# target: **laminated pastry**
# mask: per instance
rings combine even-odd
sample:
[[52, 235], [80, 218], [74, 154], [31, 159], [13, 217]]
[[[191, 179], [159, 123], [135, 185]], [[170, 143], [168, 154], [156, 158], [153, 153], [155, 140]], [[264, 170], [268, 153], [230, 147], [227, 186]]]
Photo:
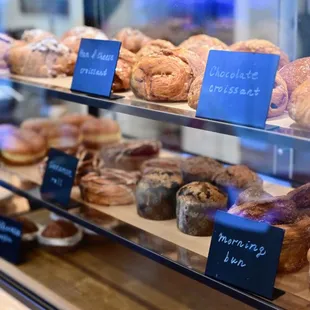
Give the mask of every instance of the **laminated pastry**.
[[144, 175], [137, 186], [136, 195], [137, 209], [138, 215], [144, 218], [152, 220], [167, 220], [175, 218], [176, 214], [176, 194], [182, 183], [182, 178], [180, 172], [167, 171], [160, 169], [154, 169], [153, 171]]
[[209, 36], [205, 34], [197, 34], [199, 35], [194, 35], [190, 37], [181, 43], [179, 46], [180, 47], [188, 49], [196, 49], [197, 47], [205, 45], [210, 46], [218, 46], [224, 48], [224, 49], [229, 47], [223, 42], [215, 37]]
[[64, 253], [76, 249], [77, 245], [83, 239], [83, 234], [82, 230], [72, 223], [68, 221], [60, 219], [55, 221], [50, 222], [38, 235], [38, 240], [40, 244], [49, 250], [56, 253]]
[[144, 45], [150, 41], [152, 39], [145, 35], [140, 31], [136, 29], [130, 28], [123, 28], [115, 35], [115, 39], [122, 42], [122, 47], [123, 47], [134, 53], [137, 53]]
[[159, 39], [155, 40], [152, 40], [150, 41], [141, 48], [137, 54], [136, 54], [138, 59], [145, 56], [149, 56], [150, 55], [159, 53], [162, 49], [174, 49], [175, 47], [171, 42], [164, 40]]
[[240, 193], [235, 203], [237, 206], [247, 202], [257, 202], [263, 200], [272, 198], [272, 195], [264, 191], [262, 187], [260, 186], [253, 186], [251, 187], [250, 187]]
[[295, 89], [304, 82], [308, 79], [310, 78], [310, 57], [303, 57], [305, 58], [300, 58], [284, 66], [279, 72], [281, 76], [285, 81], [287, 85], [288, 92], [289, 98]]
[[40, 41], [47, 38], [51, 38], [56, 39], [54, 34], [51, 33], [47, 31], [40, 29], [31, 29], [29, 30], [25, 30], [22, 35], [21, 38], [21, 40], [27, 43], [31, 43]]
[[35, 163], [41, 160], [45, 155], [47, 151], [47, 144], [44, 138], [31, 130], [23, 129], [18, 129], [14, 130], [11, 130], [2, 138], [0, 147], [1, 155], [1, 159], [5, 162], [9, 164], [16, 165], [26, 165]]
[[79, 128], [87, 121], [97, 119], [93, 116], [88, 114], [72, 113], [71, 114], [67, 114], [61, 117], [60, 120], [61, 123], [66, 124], [73, 125]]
[[168, 157], [166, 158], [157, 158], [151, 159], [146, 161], [142, 164], [140, 169], [142, 174], [146, 174], [153, 171], [155, 169], [162, 169], [168, 171], [170, 171], [181, 172], [180, 167], [181, 169], [181, 163], [183, 159], [179, 157]]
[[108, 40], [108, 38], [104, 33], [104, 32], [99, 29], [93, 27], [85, 26], [78, 26], [71, 29], [64, 34], [61, 40], [61, 43], [65, 45], [73, 51], [73, 52], [78, 53], [80, 45], [81, 40], [82, 38], [95, 39], [104, 40]]
[[211, 158], [207, 157], [199, 156], [191, 157], [183, 160], [181, 165], [181, 169], [183, 177], [184, 183], [189, 183], [195, 181], [205, 181], [212, 182], [214, 178], [218, 173], [224, 169], [221, 163]]
[[288, 111], [290, 118], [292, 118], [296, 123], [305, 128], [310, 128], [310, 100], [309, 96], [310, 90], [310, 78], [309, 78], [295, 89], [290, 97], [288, 105]]
[[247, 52], [256, 53], [275, 54], [280, 56], [279, 65], [278, 64], [278, 69], [282, 69], [281, 68], [289, 63], [289, 59], [287, 55], [277, 46], [275, 45], [271, 42], [266, 40], [256, 39], [251, 39], [253, 40], [241, 41], [233, 44], [229, 47], [232, 51]]
[[140, 98], [151, 101], [186, 101], [190, 87], [195, 77], [204, 74], [205, 64], [196, 53], [180, 48], [179, 49], [169, 50], [162, 50], [162, 52], [148, 56], [142, 57], [133, 67], [131, 79], [131, 88], [135, 95]]
[[46, 136], [50, 129], [54, 128], [58, 124], [57, 121], [46, 118], [29, 118], [22, 122], [20, 127], [23, 129], [26, 129], [31, 130], [41, 135]]
[[39, 77], [56, 77], [60, 75], [72, 75], [73, 73], [77, 55], [64, 45], [57, 42], [57, 40], [52, 38], [47, 38], [33, 43], [12, 47], [8, 53], [8, 62], [12, 73], [28, 76]]
[[114, 168], [126, 170], [131, 171], [136, 171], [140, 170], [142, 163], [147, 160], [158, 157], [161, 147], [161, 142], [154, 140], [135, 140], [131, 141], [125, 142], [110, 147], [106, 149], [102, 149], [102, 155], [107, 168]]
[[116, 66], [112, 88], [113, 91], [122, 91], [129, 90], [130, 88], [130, 80], [132, 69], [133, 66], [136, 61], [136, 55], [128, 50], [122, 47], [120, 50], [119, 57], [117, 62], [117, 66]]
[[177, 220], [177, 226], [180, 231], [186, 234], [196, 236], [210, 236], [213, 230], [214, 218], [216, 211], [220, 210], [227, 211], [227, 196], [216, 187], [207, 182], [192, 182], [182, 187], [177, 194], [177, 208], [176, 212]]
[[135, 202], [134, 190], [138, 181], [138, 177], [137, 173], [131, 172], [126, 172], [121, 170], [115, 169], [102, 169], [99, 175], [95, 173], [90, 173], [81, 178], [79, 186], [82, 199], [87, 202], [88, 202], [103, 206], [124, 205], [129, 205]]
[[7, 35], [3, 33], [0, 33], [0, 73], [7, 73], [8, 71], [8, 65], [6, 60], [8, 51], [13, 44], [15, 40]]
[[121, 133], [120, 128], [117, 122], [111, 119], [106, 119], [100, 118], [102, 119], [95, 119], [87, 121], [81, 126], [81, 133], [83, 137], [83, 144], [86, 148], [93, 149], [99, 149], [104, 146], [112, 145], [119, 142], [121, 138]]
[[[268, 114], [268, 117], [274, 117], [283, 114], [287, 107], [288, 101], [288, 93], [286, 83], [278, 72], [276, 75], [274, 87], [272, 93], [272, 97], [270, 103]], [[191, 86], [189, 90], [188, 99], [188, 105], [193, 109], [197, 110], [200, 94], [201, 88], [203, 81], [203, 75], [199, 75], [201, 76], [196, 77]]]

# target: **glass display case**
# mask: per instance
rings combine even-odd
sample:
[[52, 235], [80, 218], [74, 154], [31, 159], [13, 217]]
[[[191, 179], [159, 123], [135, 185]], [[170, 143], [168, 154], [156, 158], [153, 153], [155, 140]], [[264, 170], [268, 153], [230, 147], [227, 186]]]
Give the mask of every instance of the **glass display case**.
[[[15, 265], [0, 258], [0, 286], [32, 309], [194, 309], [227, 309], [307, 309], [310, 301], [308, 250], [310, 246], [310, 169], [308, 163], [310, 151], [310, 47], [307, 40], [310, 27], [310, 0], [99, 0], [11, 1], [1, 0], [0, 65], [0, 219], [15, 219], [22, 225], [21, 262]], [[216, 210], [284, 229], [284, 239], [277, 269], [274, 298], [268, 299], [205, 274]], [[196, 116], [197, 107], [208, 104], [209, 97], [199, 98], [210, 51], [216, 52], [278, 55], [279, 65], [273, 78], [265, 127], [260, 128]], [[106, 97], [70, 90], [82, 39], [116, 40], [122, 43], [113, 79], [111, 96]], [[46, 155], [51, 147], [78, 159], [69, 204], [62, 204], [41, 193], [41, 185], [51, 164]], [[51, 181], [62, 189], [55, 196], [61, 196], [65, 187], [61, 180], [55, 178]], [[246, 117], [252, 119], [255, 109], [251, 107]], [[0, 243], [0, 253], [4, 253], [6, 245]], [[87, 76], [82, 83], [90, 83]]]

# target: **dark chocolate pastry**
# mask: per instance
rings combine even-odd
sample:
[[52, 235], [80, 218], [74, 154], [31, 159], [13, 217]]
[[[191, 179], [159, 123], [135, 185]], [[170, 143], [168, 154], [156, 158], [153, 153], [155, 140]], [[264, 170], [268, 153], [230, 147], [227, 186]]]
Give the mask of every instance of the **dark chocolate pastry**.
[[177, 226], [183, 233], [195, 236], [210, 236], [213, 230], [214, 216], [217, 210], [226, 210], [227, 206], [227, 196], [218, 189], [218, 188], [207, 182], [192, 182], [182, 187], [177, 194]]
[[176, 194], [182, 183], [182, 178], [180, 173], [159, 169], [151, 172], [143, 176], [140, 182], [138, 183], [136, 192], [137, 210], [139, 215], [144, 218], [154, 220], [167, 220], [175, 218], [176, 210]]

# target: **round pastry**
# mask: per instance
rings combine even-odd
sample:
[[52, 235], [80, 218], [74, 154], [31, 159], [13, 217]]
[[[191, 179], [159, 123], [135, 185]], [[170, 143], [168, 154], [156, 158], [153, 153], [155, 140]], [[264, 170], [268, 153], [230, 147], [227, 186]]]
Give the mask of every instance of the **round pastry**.
[[191, 50], [197, 54], [206, 64], [208, 60], [209, 52], [212, 50], [220, 50], [229, 51], [228, 47], [227, 46], [219, 45], [211, 45], [205, 44], [203, 45], [198, 45], [191, 48], [189, 49]]
[[56, 39], [54, 35], [51, 33], [47, 31], [40, 29], [31, 29], [29, 30], [25, 30], [22, 35], [21, 40], [25, 41], [27, 43], [31, 43], [40, 41], [47, 38], [51, 38]]
[[22, 129], [15, 129], [17, 130], [9, 131], [3, 138], [1, 142], [1, 157], [3, 161], [9, 164], [16, 165], [26, 165], [35, 163], [41, 160], [45, 155], [47, 151], [47, 145], [45, 139], [41, 136], [34, 132], [30, 130]]
[[287, 107], [288, 101], [288, 94], [287, 87], [286, 83], [279, 73], [276, 74], [274, 89], [273, 87], [271, 102], [270, 103], [268, 114], [268, 117], [275, 117], [280, 115], [283, 114]]
[[130, 28], [123, 28], [116, 34], [115, 39], [122, 42], [122, 47], [123, 47], [134, 53], [138, 52], [143, 46], [151, 40], [151, 38], [150, 38], [145, 35], [140, 31], [136, 29]]
[[204, 76], [202, 75], [200, 75], [196, 77], [190, 87], [188, 95], [188, 106], [196, 110], [198, 106], [199, 98]]
[[197, 236], [209, 236], [212, 234], [214, 221], [214, 216], [217, 210], [227, 211], [227, 196], [216, 187], [207, 182], [192, 182], [182, 187], [177, 194], [177, 209], [176, 213], [177, 217], [177, 226], [179, 230], [186, 234]]
[[80, 144], [82, 139], [81, 134], [79, 128], [72, 125], [64, 124], [60, 125], [57, 125], [53, 127], [50, 128], [46, 133], [46, 138], [48, 143], [48, 147], [51, 148], [55, 148], [66, 152], [72, 153], [76, 152]]
[[143, 176], [137, 186], [136, 194], [137, 208], [138, 215], [144, 218], [154, 220], [167, 220], [175, 218], [176, 214], [176, 194], [182, 183], [182, 178], [180, 173], [171, 171], [165, 171], [161, 169], [155, 169]]
[[204, 74], [205, 64], [195, 53], [185, 49], [175, 49], [173, 50], [163, 50], [161, 53], [143, 57], [134, 65], [131, 78], [131, 86], [132, 90], [137, 97], [152, 101], [186, 101], [190, 87], [195, 77]]
[[103, 169], [99, 175], [95, 173], [90, 173], [81, 178], [79, 187], [80, 187], [81, 196], [83, 200], [92, 203], [99, 205], [105, 206], [120, 205], [129, 205], [135, 202], [134, 192], [138, 179], [137, 174], [115, 169]]
[[208, 157], [197, 156], [195, 157], [191, 157], [184, 160], [181, 165], [181, 169], [183, 177], [184, 183], [189, 183], [195, 181], [209, 181], [209, 182], [213, 181], [215, 175], [220, 171], [224, 169], [222, 165], [217, 161], [213, 159]]
[[113, 91], [122, 91], [129, 90], [130, 88], [130, 80], [132, 69], [133, 66], [136, 61], [136, 55], [128, 50], [122, 47], [120, 51], [115, 72], [114, 77], [112, 88]]
[[288, 57], [280, 48], [269, 41], [265, 40], [257, 39], [251, 39], [253, 40], [242, 41], [235, 43], [229, 47], [232, 51], [249, 52], [254, 53], [258, 53], [275, 54], [280, 56], [279, 65], [278, 64], [278, 69], [282, 69], [281, 68], [289, 63], [289, 59]]
[[58, 123], [54, 120], [53, 120], [46, 118], [30, 118], [22, 122], [20, 127], [23, 129], [33, 130], [35, 132], [41, 135], [45, 136], [48, 134], [49, 130], [55, 127]]
[[289, 98], [295, 89], [305, 81], [310, 78], [310, 57], [303, 57], [305, 58], [300, 58], [284, 66], [279, 72], [281, 76], [285, 81], [287, 85], [288, 92]]
[[136, 55], [137, 55], [137, 58], [141, 58], [142, 57], [147, 56], [161, 52], [162, 49], [174, 49], [175, 47], [171, 42], [164, 40], [159, 39], [155, 40], [152, 40], [150, 41], [142, 47]]
[[194, 35], [190, 37], [181, 43], [179, 46], [180, 47], [188, 49], [195, 49], [200, 46], [206, 45], [211, 46], [218, 46], [224, 48], [224, 49], [229, 47], [223, 42], [215, 37], [210, 36], [203, 34], [197, 34], [199, 35]]
[[310, 78], [296, 88], [293, 92], [289, 100], [288, 107], [289, 116], [293, 119], [296, 123], [305, 128], [310, 128], [310, 100], [309, 96], [310, 90]]
[[240, 193], [235, 203], [236, 206], [243, 204], [247, 202], [257, 202], [263, 200], [272, 198], [272, 195], [264, 191], [262, 187], [260, 186], [252, 186], [245, 190]]
[[59, 220], [50, 222], [42, 231], [42, 232], [38, 234], [38, 240], [40, 244], [48, 249], [53, 252], [62, 253], [76, 249], [78, 243], [82, 240], [83, 236], [82, 230], [80, 229], [72, 223], [68, 221], [59, 219]]
[[75, 126], [79, 128], [87, 121], [95, 120], [96, 118], [93, 116], [88, 114], [72, 113], [70, 114], [64, 115], [64, 116], [60, 118], [60, 122], [64, 124], [67, 124]]
[[120, 128], [117, 122], [111, 119], [106, 119], [100, 118], [102, 119], [97, 119], [86, 121], [81, 127], [81, 131], [83, 138], [83, 143], [85, 147], [92, 149], [99, 149], [104, 146], [112, 145], [119, 142], [121, 138], [121, 133]]
[[140, 168], [142, 174], [146, 174], [153, 171], [155, 169], [162, 169], [168, 171], [179, 172], [180, 174], [181, 163], [183, 159], [179, 157], [170, 157], [166, 158], [156, 158], [148, 160], [143, 163]]
[[3, 33], [0, 33], [0, 73], [7, 73], [8, 71], [8, 67], [6, 59], [8, 51], [14, 42], [15, 40], [7, 35]]
[[78, 26], [71, 29], [64, 34], [61, 40], [61, 43], [65, 45], [73, 51], [73, 52], [78, 53], [80, 45], [81, 39], [84, 38], [93, 39], [104, 40], [108, 40], [108, 37], [99, 29], [87, 26]]
[[135, 171], [139, 170], [143, 162], [149, 159], [156, 158], [158, 157], [161, 147], [161, 142], [154, 140], [133, 140], [135, 141], [124, 142], [110, 147], [106, 149], [102, 149], [102, 155], [106, 165], [106, 167], [113, 168], [121, 169], [131, 171]]
[[8, 53], [8, 62], [10, 66], [11, 72], [16, 74], [37, 77], [55, 77], [61, 75], [72, 75], [73, 73], [77, 55], [64, 45], [57, 42], [57, 40], [53, 38], [46, 38], [46, 39], [32, 43], [11, 48]]

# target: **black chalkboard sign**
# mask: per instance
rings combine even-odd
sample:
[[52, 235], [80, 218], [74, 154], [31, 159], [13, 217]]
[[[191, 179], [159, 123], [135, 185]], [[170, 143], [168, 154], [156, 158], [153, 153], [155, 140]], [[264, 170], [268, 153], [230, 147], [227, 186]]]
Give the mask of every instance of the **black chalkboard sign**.
[[258, 222], [233, 215], [221, 211], [217, 211], [215, 219], [215, 224], [206, 269], [206, 274], [224, 282], [229, 283], [243, 289], [271, 299], [273, 295], [275, 279], [281, 250], [284, 234], [283, 230], [269, 225], [269, 224]]
[[19, 264], [21, 257], [20, 253], [21, 247], [22, 227], [21, 223], [18, 222], [6, 217], [0, 216], [0, 257], [1, 257], [15, 264]]
[[71, 191], [74, 183], [75, 175], [78, 162], [78, 159], [72, 156], [58, 150], [51, 148], [48, 154], [48, 159], [41, 189], [41, 194], [44, 199], [60, 203], [61, 205], [66, 206], [69, 204]]

